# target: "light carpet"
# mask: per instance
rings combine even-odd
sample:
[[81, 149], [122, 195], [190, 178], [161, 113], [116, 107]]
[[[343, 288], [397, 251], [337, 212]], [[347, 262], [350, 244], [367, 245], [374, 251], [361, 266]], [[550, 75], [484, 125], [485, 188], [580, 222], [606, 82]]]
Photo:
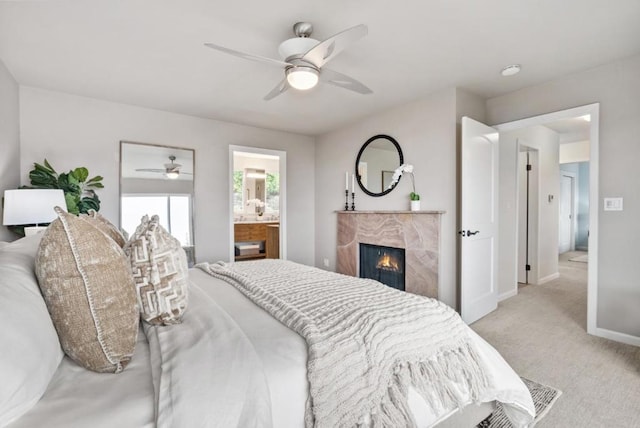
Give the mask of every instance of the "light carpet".
[[[549, 411], [555, 402], [562, 393], [557, 389], [534, 382], [525, 378], [521, 378], [529, 390], [533, 400], [536, 412], [536, 416], [534, 420], [528, 427], [533, 428]], [[501, 403], [498, 403], [495, 411], [478, 425], [477, 428], [511, 428], [512, 425], [504, 413]]]
[[631, 346], [588, 335], [586, 331], [587, 307], [587, 276], [588, 264], [568, 262], [569, 258], [585, 254], [585, 252], [570, 252], [560, 256], [560, 278], [541, 285], [529, 285], [520, 287], [518, 295], [500, 302], [497, 310], [473, 324], [472, 328], [497, 349], [516, 372], [523, 376], [562, 390], [563, 394], [550, 411], [535, 428], [565, 428], [584, 427], [595, 428], [640, 427], [640, 347]]
[[568, 261], [573, 262], [589, 263], [588, 262], [588, 254], [584, 254], [575, 257], [569, 258]]

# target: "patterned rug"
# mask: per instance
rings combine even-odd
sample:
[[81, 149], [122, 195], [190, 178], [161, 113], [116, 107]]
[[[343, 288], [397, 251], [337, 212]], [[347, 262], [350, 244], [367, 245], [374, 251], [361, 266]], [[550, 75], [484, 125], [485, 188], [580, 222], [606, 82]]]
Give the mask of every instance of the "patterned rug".
[[[548, 412], [557, 399], [562, 393], [561, 391], [529, 380], [521, 377], [522, 380], [529, 390], [532, 396], [536, 412], [536, 417], [529, 427], [530, 428], [534, 427]], [[475, 428], [512, 428], [512, 425], [504, 413], [501, 404], [497, 403], [497, 408], [494, 412], [479, 424]]]

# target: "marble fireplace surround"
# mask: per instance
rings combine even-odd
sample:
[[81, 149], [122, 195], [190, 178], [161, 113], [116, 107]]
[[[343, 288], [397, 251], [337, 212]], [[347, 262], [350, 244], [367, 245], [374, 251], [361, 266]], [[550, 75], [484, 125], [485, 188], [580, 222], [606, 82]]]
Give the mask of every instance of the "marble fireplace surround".
[[405, 290], [409, 292], [434, 298], [438, 298], [439, 272], [440, 233], [441, 216], [445, 211], [338, 211], [337, 262], [337, 272], [353, 276], [359, 276], [359, 244], [364, 243], [405, 249]]

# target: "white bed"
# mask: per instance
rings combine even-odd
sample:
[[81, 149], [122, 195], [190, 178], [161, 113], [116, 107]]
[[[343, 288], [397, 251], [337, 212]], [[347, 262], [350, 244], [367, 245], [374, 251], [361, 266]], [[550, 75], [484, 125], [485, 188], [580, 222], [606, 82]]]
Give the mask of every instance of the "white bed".
[[[66, 357], [60, 363], [40, 400], [23, 415], [7, 425], [12, 428], [23, 428], [39, 426], [58, 427], [155, 427], [187, 426], [220, 427], [249, 426], [287, 428], [304, 427], [305, 406], [309, 388], [306, 374], [307, 348], [303, 338], [282, 324], [245, 297], [231, 285], [198, 269], [192, 269], [189, 307], [182, 324], [166, 327], [145, 327], [146, 333], [140, 332], [133, 361], [118, 375], [94, 373], [80, 367]], [[481, 401], [490, 402], [497, 400], [507, 404], [504, 409], [522, 427], [531, 421], [534, 412], [530, 396], [519, 378], [497, 352], [481, 338], [469, 330], [491, 382]], [[427, 427], [441, 422], [458, 409], [449, 409], [435, 415], [415, 392], [408, 398], [418, 426]], [[33, 244], [18, 243], [0, 248], [0, 253], [8, 249], [25, 253], [36, 249]], [[176, 345], [169, 352], [159, 353], [157, 347], [168, 340]]]

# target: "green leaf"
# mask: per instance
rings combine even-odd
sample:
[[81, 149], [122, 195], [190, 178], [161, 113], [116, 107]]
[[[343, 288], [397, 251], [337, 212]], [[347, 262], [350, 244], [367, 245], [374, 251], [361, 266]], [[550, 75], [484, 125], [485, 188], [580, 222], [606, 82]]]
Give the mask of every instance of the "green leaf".
[[411, 192], [410, 195], [410, 200], [415, 201], [421, 200], [420, 199], [420, 195], [414, 192]]
[[78, 215], [80, 211], [78, 205], [80, 201], [78, 196], [68, 193], [65, 194], [65, 199], [67, 206], [67, 211], [72, 214]]
[[92, 209], [99, 212], [100, 206], [100, 202], [96, 194], [91, 197], [86, 197], [82, 198], [79, 204], [79, 213], [88, 213], [88, 211]]
[[69, 183], [75, 185], [80, 185], [80, 180], [74, 175], [72, 171], [70, 171], [66, 176]]
[[85, 182], [85, 181], [88, 177], [89, 173], [87, 168], [83, 167], [79, 167], [75, 169], [70, 173], [79, 181], [77, 182]]
[[50, 165], [46, 158], [44, 160], [44, 164], [47, 168], [51, 170], [52, 173], [57, 174], [53, 167]]
[[103, 178], [102, 176], [96, 176], [86, 181], [87, 184], [95, 182], [98, 182], [104, 179]]
[[65, 193], [69, 193], [73, 194], [78, 198], [80, 198], [80, 192], [81, 190], [78, 184], [74, 183], [75, 178], [70, 178], [71, 176], [65, 173], [61, 173], [58, 178], [58, 184], [59, 188], [63, 190]]
[[39, 171], [55, 176], [55, 171], [52, 170], [52, 169], [45, 166], [41, 165], [37, 163], [34, 163], [34, 170]]
[[87, 184], [86, 187], [103, 188], [104, 188], [104, 185], [101, 183], [97, 182], [95, 183]]
[[42, 171], [37, 170], [33, 170], [29, 173], [29, 177], [32, 185], [36, 188], [54, 189], [58, 188], [57, 182], [57, 178], [49, 174]]

